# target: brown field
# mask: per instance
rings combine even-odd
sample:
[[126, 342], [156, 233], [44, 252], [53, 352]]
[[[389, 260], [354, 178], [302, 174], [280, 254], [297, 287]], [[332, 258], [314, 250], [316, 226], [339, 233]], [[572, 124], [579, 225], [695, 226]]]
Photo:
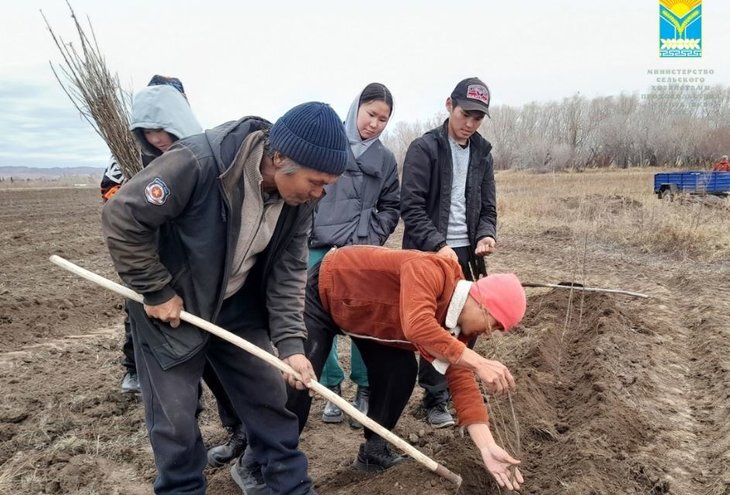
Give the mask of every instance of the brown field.
[[[576, 281], [592, 287], [619, 288], [646, 293], [650, 299], [566, 290], [528, 289], [528, 314], [520, 327], [508, 336], [478, 343], [478, 349], [508, 364], [520, 387], [511, 400], [519, 428], [514, 423], [509, 399], [489, 399], [495, 429], [522, 463], [526, 481], [522, 494], [623, 494], [730, 495], [730, 202], [687, 199], [666, 203], [651, 194], [651, 171], [631, 170], [544, 175], [505, 172], [497, 175], [500, 220], [498, 252], [488, 259], [491, 271], [514, 271], [526, 282]], [[0, 389], [0, 494], [148, 494], [155, 472], [139, 401], [118, 393], [121, 368], [122, 311], [120, 298], [58, 269], [46, 260], [55, 253], [94, 271], [115, 278], [98, 226], [101, 204], [95, 188], [26, 188], [0, 189]], [[411, 461], [376, 477], [349, 470], [362, 435], [345, 424], [333, 426], [319, 422], [323, 402], [318, 400], [302, 441], [320, 494], [456, 494], [456, 489]], [[486, 474], [469, 440], [457, 429], [435, 432], [419, 418], [418, 389], [395, 432], [465, 478], [460, 495], [500, 493]], [[201, 421], [205, 442], [215, 444], [225, 438], [209, 395]], [[207, 471], [210, 494], [239, 493], [226, 468]]]

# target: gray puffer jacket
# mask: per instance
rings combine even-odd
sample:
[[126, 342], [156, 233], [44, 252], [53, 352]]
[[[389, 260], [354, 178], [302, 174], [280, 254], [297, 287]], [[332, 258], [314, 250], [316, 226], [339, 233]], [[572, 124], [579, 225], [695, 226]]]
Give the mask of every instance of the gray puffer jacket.
[[399, 219], [400, 199], [398, 172], [394, 155], [379, 140], [373, 143], [357, 160], [351, 152], [346, 170], [336, 183], [326, 187], [326, 196], [318, 203], [314, 218], [310, 244], [311, 248], [322, 248], [355, 244], [383, 245], [397, 225]]

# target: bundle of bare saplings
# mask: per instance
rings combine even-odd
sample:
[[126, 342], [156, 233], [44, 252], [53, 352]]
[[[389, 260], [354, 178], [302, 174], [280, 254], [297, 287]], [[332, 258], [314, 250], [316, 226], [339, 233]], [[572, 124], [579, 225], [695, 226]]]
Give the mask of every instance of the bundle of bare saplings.
[[131, 105], [131, 93], [123, 90], [120, 85], [118, 75], [110, 71], [100, 50], [92, 27], [89, 20], [89, 35], [80, 24], [72, 8], [67, 1], [79, 40], [79, 48], [57, 36], [41, 11], [47, 27], [63, 59], [63, 63], [56, 67], [50, 62], [51, 68], [57, 80], [76, 108], [106, 143], [127, 179], [136, 174], [142, 167], [139, 149], [129, 129], [129, 109]]

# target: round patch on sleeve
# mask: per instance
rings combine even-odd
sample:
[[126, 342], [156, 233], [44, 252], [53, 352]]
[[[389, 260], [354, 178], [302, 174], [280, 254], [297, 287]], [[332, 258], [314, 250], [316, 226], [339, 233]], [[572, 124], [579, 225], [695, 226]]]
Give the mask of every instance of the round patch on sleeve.
[[162, 179], [158, 177], [149, 183], [145, 188], [145, 195], [146, 199], [150, 204], [157, 205], [162, 205], [166, 202], [170, 195], [170, 190]]

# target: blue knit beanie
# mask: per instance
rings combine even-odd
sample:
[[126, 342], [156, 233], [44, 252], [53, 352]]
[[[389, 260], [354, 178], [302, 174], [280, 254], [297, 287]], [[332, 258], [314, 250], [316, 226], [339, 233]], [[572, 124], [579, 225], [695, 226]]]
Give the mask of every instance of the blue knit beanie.
[[333, 109], [328, 104], [317, 102], [308, 102], [292, 108], [276, 121], [270, 130], [269, 139], [272, 150], [277, 151], [305, 167], [338, 176], [344, 172], [348, 158], [348, 141], [343, 124]]

